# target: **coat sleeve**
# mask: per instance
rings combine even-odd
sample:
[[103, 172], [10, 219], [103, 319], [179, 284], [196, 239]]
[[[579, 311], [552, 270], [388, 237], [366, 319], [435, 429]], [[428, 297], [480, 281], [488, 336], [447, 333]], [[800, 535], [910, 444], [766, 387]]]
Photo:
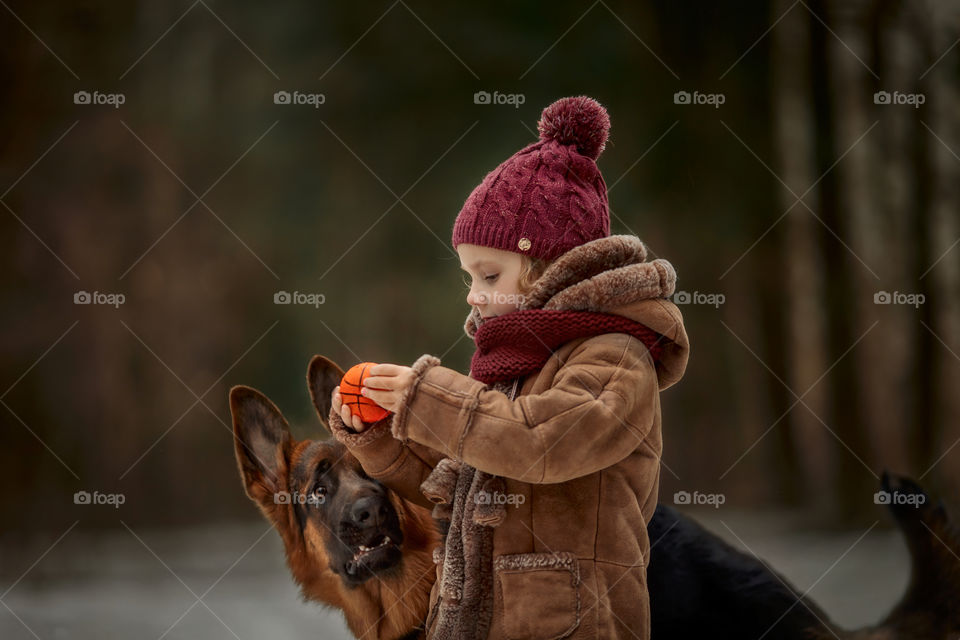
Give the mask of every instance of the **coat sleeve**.
[[387, 418], [373, 424], [364, 431], [358, 433], [345, 424], [339, 414], [331, 409], [328, 423], [333, 436], [345, 445], [350, 453], [359, 461], [365, 472], [407, 500], [431, 509], [433, 505], [420, 490], [420, 485], [444, 455], [414, 442], [403, 443], [392, 437], [390, 430], [391, 419]]
[[589, 338], [576, 347], [558, 370], [547, 391], [524, 395], [514, 400], [478, 381], [443, 366], [433, 356], [423, 355], [416, 363], [430, 362], [432, 366], [423, 369], [392, 421], [392, 432], [399, 441], [419, 443], [485, 472], [530, 483], [556, 483], [596, 472], [618, 462], [641, 446], [650, 446], [645, 440], [659, 413], [659, 389], [653, 360], [641, 340], [618, 332]]

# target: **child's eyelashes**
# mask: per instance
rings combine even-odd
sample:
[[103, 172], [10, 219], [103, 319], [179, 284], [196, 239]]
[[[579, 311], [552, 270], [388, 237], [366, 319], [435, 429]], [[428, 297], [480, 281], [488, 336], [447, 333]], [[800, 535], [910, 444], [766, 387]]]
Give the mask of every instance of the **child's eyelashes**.
[[[484, 277], [483, 279], [487, 282], [491, 284], [495, 283], [499, 277], [499, 274], [492, 274]], [[471, 286], [471, 282], [467, 276], [463, 276], [463, 282], [465, 286], [469, 288]]]

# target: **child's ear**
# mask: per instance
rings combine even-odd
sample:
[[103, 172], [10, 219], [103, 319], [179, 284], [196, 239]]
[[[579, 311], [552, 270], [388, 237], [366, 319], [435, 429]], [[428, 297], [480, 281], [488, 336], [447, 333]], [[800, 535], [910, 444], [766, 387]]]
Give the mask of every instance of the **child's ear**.
[[309, 363], [307, 375], [307, 383], [312, 401], [321, 422], [329, 431], [328, 420], [331, 407], [331, 395], [334, 388], [339, 385], [345, 372], [330, 359], [320, 355], [315, 355]]
[[265, 396], [254, 389], [244, 386], [235, 386], [230, 391], [229, 397], [235, 438], [235, 452], [241, 477], [247, 494], [268, 516], [272, 516], [278, 506], [277, 496], [286, 486], [287, 464], [292, 441], [287, 422], [274, 404]]

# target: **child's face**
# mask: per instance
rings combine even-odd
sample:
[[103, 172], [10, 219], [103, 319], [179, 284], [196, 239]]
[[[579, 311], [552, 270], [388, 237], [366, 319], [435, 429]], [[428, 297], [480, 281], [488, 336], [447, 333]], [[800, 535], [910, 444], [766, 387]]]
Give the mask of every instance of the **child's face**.
[[522, 257], [517, 253], [469, 244], [461, 244], [457, 247], [462, 269], [468, 273], [471, 279], [467, 302], [477, 308], [482, 317], [487, 318], [515, 311], [524, 299], [519, 290], [519, 279], [522, 267]]

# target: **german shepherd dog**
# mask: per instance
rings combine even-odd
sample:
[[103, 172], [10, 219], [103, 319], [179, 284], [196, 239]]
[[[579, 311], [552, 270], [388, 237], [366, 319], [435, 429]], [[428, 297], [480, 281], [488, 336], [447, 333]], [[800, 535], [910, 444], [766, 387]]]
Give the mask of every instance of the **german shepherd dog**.
[[[288, 565], [305, 599], [341, 609], [352, 634], [364, 640], [409, 640], [422, 637], [432, 584], [437, 576], [431, 552], [440, 539], [428, 509], [404, 500], [366, 474], [356, 459], [335, 439], [294, 441], [283, 415], [269, 399], [251, 387], [237, 386], [230, 390], [236, 456], [246, 492], [282, 536]], [[765, 638], [788, 640], [848, 639], [853, 640], [958, 640], [960, 636], [960, 533], [949, 520], [942, 503], [933, 505], [921, 488], [909, 479], [883, 474], [882, 489], [916, 498], [887, 505], [906, 540], [913, 565], [907, 593], [878, 626], [847, 631], [832, 623], [823, 611], [759, 559], [736, 550], [690, 518], [665, 505], [658, 506], [648, 528], [651, 544], [648, 577], [653, 640], [758, 640]], [[307, 373], [308, 385], [315, 409], [325, 427], [333, 391], [344, 372], [326, 357], [314, 356]]]

